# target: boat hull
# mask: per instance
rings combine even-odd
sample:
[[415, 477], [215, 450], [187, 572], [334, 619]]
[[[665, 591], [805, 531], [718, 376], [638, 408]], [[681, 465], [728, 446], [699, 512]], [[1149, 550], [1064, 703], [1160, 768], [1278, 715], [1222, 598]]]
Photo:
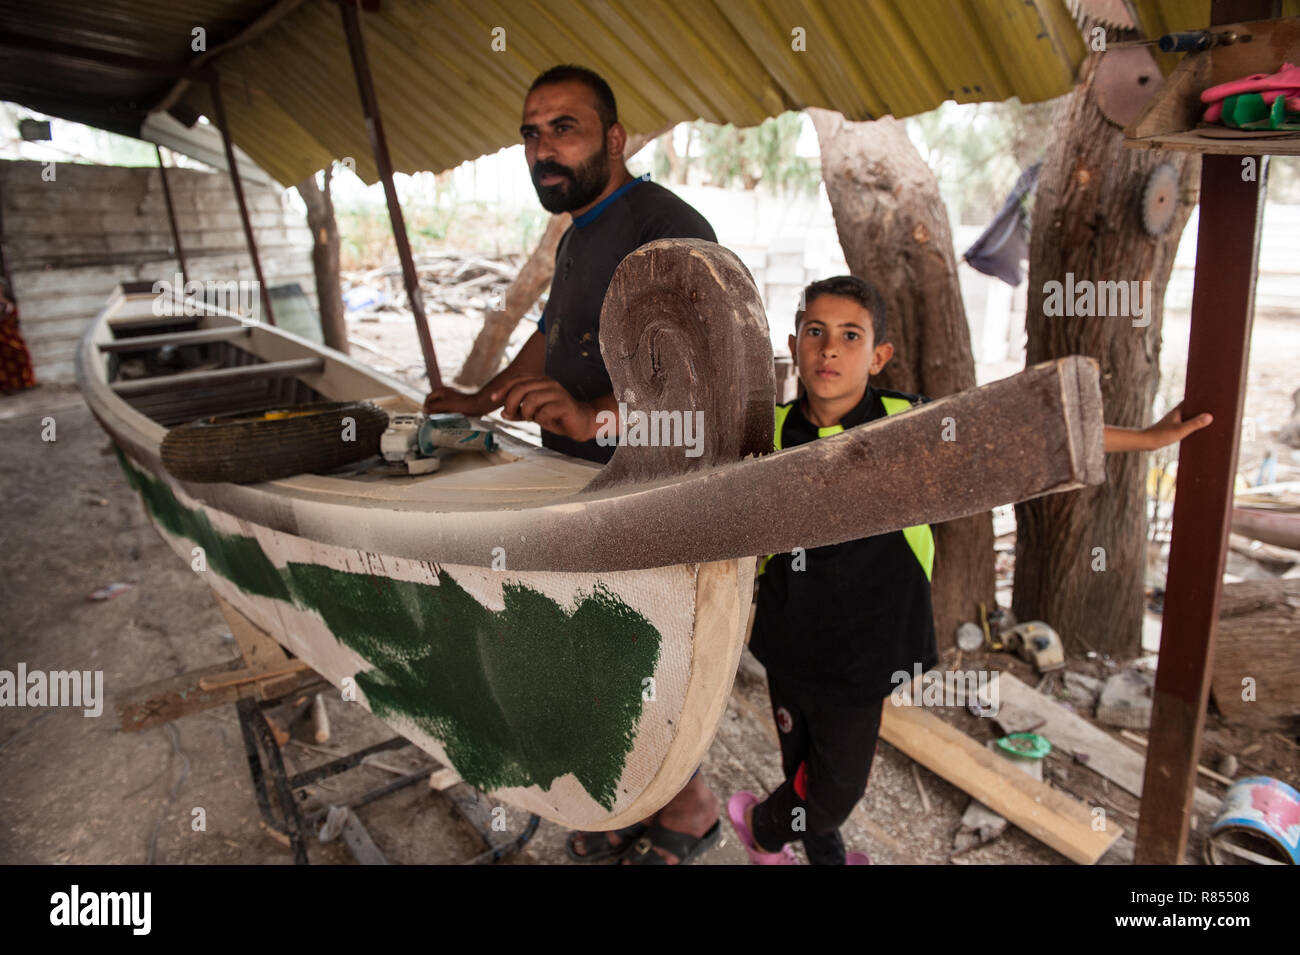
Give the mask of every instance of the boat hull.
[[634, 571], [595, 573], [521, 571], [434, 563], [339, 547], [284, 533], [210, 507], [187, 495], [179, 483], [122, 455], [123, 470], [158, 532], [225, 603], [395, 730], [493, 797], [573, 828], [609, 829], [646, 817], [679, 791], [701, 761], [730, 691], [743, 640], [755, 563], [753, 558]]

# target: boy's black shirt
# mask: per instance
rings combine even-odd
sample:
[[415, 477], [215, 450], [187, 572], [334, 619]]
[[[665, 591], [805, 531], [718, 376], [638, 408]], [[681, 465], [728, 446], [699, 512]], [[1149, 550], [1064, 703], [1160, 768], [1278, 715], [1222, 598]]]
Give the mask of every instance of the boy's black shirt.
[[[588, 402], [614, 390], [599, 348], [599, 319], [605, 296], [616, 268], [626, 256], [644, 244], [663, 238], [700, 238], [716, 243], [716, 234], [706, 219], [695, 209], [671, 191], [651, 181], [632, 180], [621, 193], [614, 193], [603, 208], [594, 208], [575, 220], [559, 242], [549, 298], [538, 326], [546, 338], [544, 375], [556, 379], [575, 399]], [[573, 456], [603, 463], [612, 457], [614, 445], [600, 446], [595, 439], [581, 443], [543, 429], [542, 446]]]
[[[771, 674], [828, 702], [858, 706], [888, 695], [898, 686], [892, 675], [901, 670], [911, 676], [915, 663], [927, 671], [938, 663], [929, 580], [901, 530], [889, 533], [806, 550], [806, 568], [794, 571], [791, 553], [773, 555], [761, 576], [750, 649]], [[881, 396], [902, 398], [914, 403], [927, 399], [868, 386], [862, 401], [839, 421], [844, 430], [886, 416]], [[818, 438], [818, 427], [807, 420], [796, 399], [785, 420], [781, 437], [783, 450]], [[799, 507], [800, 501], [772, 501], [773, 507]]]

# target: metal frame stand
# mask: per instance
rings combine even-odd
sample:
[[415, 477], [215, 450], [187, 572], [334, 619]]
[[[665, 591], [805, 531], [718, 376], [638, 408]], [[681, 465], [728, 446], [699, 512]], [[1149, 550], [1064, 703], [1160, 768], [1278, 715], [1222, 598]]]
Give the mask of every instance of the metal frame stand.
[[[355, 768], [369, 755], [413, 745], [400, 736], [362, 749], [292, 776], [287, 774], [282, 753], [264, 711], [281, 703], [285, 697], [263, 701], [247, 698], [239, 700], [236, 706], [258, 808], [266, 825], [272, 830], [288, 837], [296, 865], [308, 865], [307, 840], [329, 812], [328, 805], [305, 815], [299, 811], [295, 790]], [[530, 841], [539, 824], [539, 817], [533, 814], [518, 838], [501, 845], [494, 845], [490, 833], [480, 821], [463, 812], [462, 817], [472, 825], [489, 849], [468, 861], [472, 864], [494, 863], [519, 850]], [[428, 778], [433, 770], [425, 768], [348, 799], [341, 805], [356, 809]], [[279, 818], [272, 810], [270, 791], [273, 787], [280, 810]], [[267, 754], [265, 765], [261, 753]]]

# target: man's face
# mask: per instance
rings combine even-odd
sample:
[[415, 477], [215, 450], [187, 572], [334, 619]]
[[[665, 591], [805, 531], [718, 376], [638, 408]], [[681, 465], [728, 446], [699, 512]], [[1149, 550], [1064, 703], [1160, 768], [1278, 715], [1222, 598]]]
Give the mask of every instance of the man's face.
[[541, 85], [525, 99], [521, 133], [533, 182], [542, 206], [550, 213], [573, 212], [591, 204], [607, 186], [611, 173], [608, 140], [595, 105], [595, 94], [584, 84], [576, 81]]
[[836, 295], [822, 294], [808, 304], [796, 335], [790, 337], [789, 344], [800, 378], [808, 393], [826, 401], [860, 395], [865, 388], [871, 375], [879, 373], [892, 356], [894, 347], [886, 342], [878, 345], [874, 342], [874, 328], [871, 313], [854, 300]]

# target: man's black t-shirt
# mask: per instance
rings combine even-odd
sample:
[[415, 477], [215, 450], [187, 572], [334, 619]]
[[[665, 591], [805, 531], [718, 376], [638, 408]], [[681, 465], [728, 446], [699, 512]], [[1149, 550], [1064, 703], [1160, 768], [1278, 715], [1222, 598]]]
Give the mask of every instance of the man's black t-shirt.
[[[574, 221], [559, 243], [549, 298], [538, 327], [546, 337], [545, 375], [555, 379], [579, 401], [588, 401], [611, 393], [612, 385], [599, 348], [599, 319], [606, 292], [616, 269], [624, 257], [646, 243], [663, 238], [696, 238], [716, 242], [716, 235], [707, 220], [689, 204], [665, 188], [644, 178], [632, 181]], [[601, 446], [594, 440], [579, 442], [542, 429], [543, 446], [563, 453], [602, 463], [612, 457], [614, 446]]]
[[[776, 554], [768, 560], [761, 576], [750, 649], [772, 675], [827, 702], [845, 705], [861, 705], [889, 695], [897, 686], [895, 671], [907, 671], [909, 683], [916, 663], [925, 671], [938, 664], [929, 581], [925, 568], [902, 531], [898, 531], [806, 550], [804, 569], [794, 570], [792, 554]], [[886, 416], [881, 397], [902, 398], [913, 404], [925, 398], [869, 387], [860, 403], [839, 422], [844, 430]], [[785, 417], [780, 444], [783, 449], [815, 440], [825, 430], [808, 421], [796, 400]], [[801, 501], [772, 501], [775, 507], [799, 507]]]

